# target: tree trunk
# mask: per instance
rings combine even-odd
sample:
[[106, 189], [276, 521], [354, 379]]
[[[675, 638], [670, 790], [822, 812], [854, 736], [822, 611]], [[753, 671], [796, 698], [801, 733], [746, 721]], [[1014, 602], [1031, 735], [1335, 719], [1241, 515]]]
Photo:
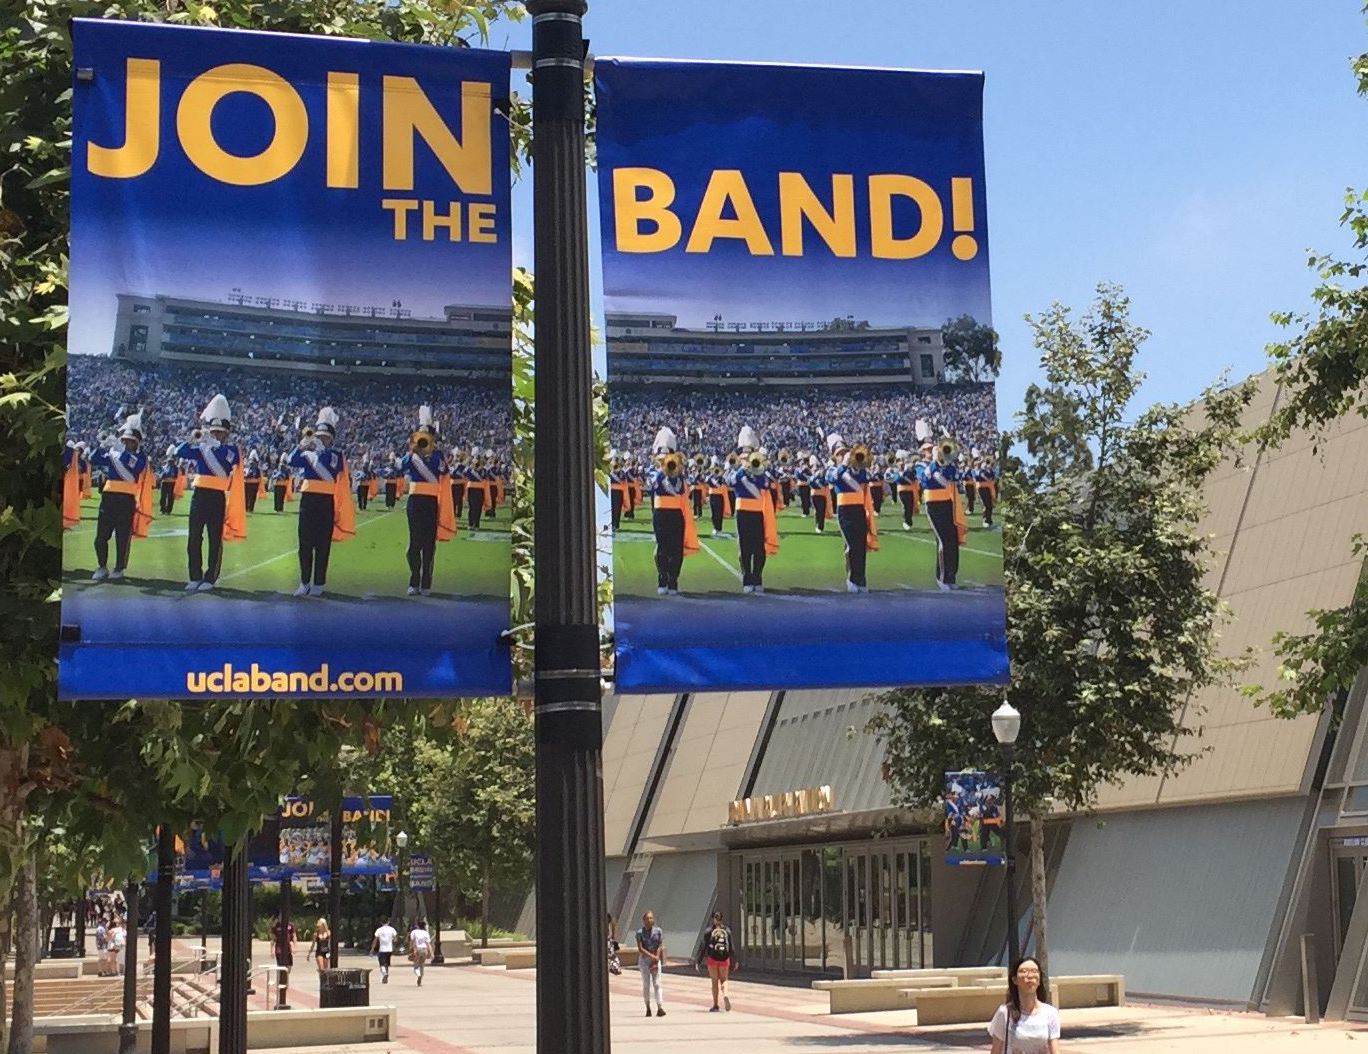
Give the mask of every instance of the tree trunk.
[[10, 899], [13, 883], [10, 883], [11, 889], [0, 892], [0, 931], [0, 1049], [4, 1048], [8, 1034], [8, 1020], [3, 1010], [6, 1003], [6, 988], [3, 964], [7, 962], [11, 947], [13, 931], [12, 926], [12, 912], [10, 908]]
[[1032, 932], [1034, 940], [1034, 953], [1040, 964], [1043, 981], [1048, 984], [1049, 964], [1047, 917], [1047, 890], [1044, 846], [1045, 842], [1045, 831], [1043, 817], [1034, 813], [1030, 817], [1030, 839], [1033, 910]]
[[11, 1027], [6, 1054], [33, 1054], [34, 966], [37, 956], [39, 925], [35, 862], [30, 858], [23, 863], [16, 876], [13, 901], [15, 921], [15, 971]]
[[488, 948], [489, 919], [491, 896], [491, 864], [486, 862], [484, 873], [481, 910], [481, 935], [482, 947]]

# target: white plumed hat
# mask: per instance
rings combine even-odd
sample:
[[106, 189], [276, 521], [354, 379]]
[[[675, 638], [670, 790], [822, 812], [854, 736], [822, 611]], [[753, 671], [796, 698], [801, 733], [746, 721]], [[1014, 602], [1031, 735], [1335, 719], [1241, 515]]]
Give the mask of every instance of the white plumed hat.
[[826, 441], [829, 452], [835, 454], [840, 450], [849, 449], [843, 438], [839, 433], [831, 432], [826, 435]]
[[331, 406], [324, 406], [319, 412], [316, 424], [316, 431], [325, 433], [332, 436], [336, 436], [336, 426], [339, 420], [339, 415]]
[[142, 442], [142, 413], [138, 412], [130, 415], [125, 419], [118, 432], [119, 439], [130, 438]]
[[212, 398], [200, 416], [210, 429], [219, 429], [226, 430], [231, 427], [231, 413], [227, 398], [220, 392]]
[[424, 404], [419, 407], [418, 418], [418, 430], [423, 431], [431, 435], [437, 435], [437, 426], [433, 416], [432, 410], [429, 405]]
[[667, 427], [663, 427], [657, 432], [653, 446], [654, 452], [658, 454], [672, 452], [677, 449], [677, 438], [673, 430]]
[[739, 450], [744, 451], [756, 450], [761, 445], [758, 435], [751, 426], [745, 425], [740, 429], [737, 439], [737, 446]]

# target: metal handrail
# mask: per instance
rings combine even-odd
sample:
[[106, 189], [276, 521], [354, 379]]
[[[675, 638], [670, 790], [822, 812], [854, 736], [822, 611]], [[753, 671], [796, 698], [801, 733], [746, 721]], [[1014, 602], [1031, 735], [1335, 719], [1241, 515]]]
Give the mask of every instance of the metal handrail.
[[[76, 1015], [92, 1012], [91, 1008], [108, 997], [108, 990], [95, 989], [82, 995], [60, 1008], [59, 1016]], [[141, 1004], [150, 1006], [154, 977], [145, 973], [138, 981], [135, 990], [135, 1007]], [[205, 960], [201, 955], [191, 959], [171, 961], [173, 975], [178, 967], [202, 964]], [[107, 987], [112, 989], [116, 986], [112, 984]]]

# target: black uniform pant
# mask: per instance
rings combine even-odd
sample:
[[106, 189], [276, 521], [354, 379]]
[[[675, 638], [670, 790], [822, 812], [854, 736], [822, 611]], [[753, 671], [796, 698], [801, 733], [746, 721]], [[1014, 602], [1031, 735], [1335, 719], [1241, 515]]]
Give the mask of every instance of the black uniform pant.
[[497, 491], [492, 483], [488, 491], [487, 506], [484, 514], [490, 519], [497, 519], [497, 503], [495, 499]]
[[614, 487], [610, 491], [611, 523], [612, 528], [615, 532], [619, 529], [621, 520], [624, 501], [624, 493]]
[[453, 507], [456, 516], [459, 518], [460, 512], [464, 507], [467, 487], [465, 481], [453, 481], [451, 485], [452, 489]]
[[486, 493], [484, 488], [467, 488], [468, 525], [472, 529], [479, 529], [485, 509]]
[[703, 513], [703, 491], [700, 489], [693, 489], [691, 493], [691, 498], [693, 513], [696, 518], [701, 517]]
[[915, 495], [909, 491], [899, 493], [899, 497], [903, 511], [903, 524], [909, 527], [912, 527], [915, 514]]
[[369, 487], [364, 481], [356, 485], [356, 490], [355, 492], [358, 509], [363, 511], [368, 507], [369, 495]]
[[287, 489], [286, 484], [282, 483], [273, 487], [274, 501], [274, 511], [278, 513], [284, 511]]
[[813, 493], [811, 497], [817, 529], [822, 531], [828, 514], [829, 506], [829, 493]]
[[786, 478], [781, 483], [781, 491], [784, 505], [792, 504], [794, 484], [792, 479]]
[[959, 545], [957, 529], [954, 520], [953, 501], [929, 501], [926, 506], [931, 525], [937, 539], [938, 552], [937, 571], [937, 580], [948, 585], [955, 585], [959, 562]]
[[863, 587], [867, 586], [866, 575], [868, 519], [863, 505], [842, 505], [837, 508], [837, 518], [839, 527], [845, 542], [845, 557], [847, 580], [857, 586]]
[[431, 589], [437, 538], [438, 514], [438, 500], [435, 495], [409, 495], [407, 503], [407, 515], [409, 534], [409, 546], [406, 554], [410, 572], [409, 587], [421, 589]]
[[803, 517], [811, 515], [812, 495], [810, 485], [798, 484], [797, 491]]
[[872, 485], [871, 490], [872, 505], [876, 515], [881, 513], [884, 500], [884, 487], [879, 485]]
[[709, 496], [709, 503], [713, 529], [716, 532], [721, 532], [724, 518], [724, 497], [720, 494], [714, 494]]
[[635, 504], [630, 501], [626, 501], [622, 515], [622, 517], [631, 520], [635, 520]]
[[976, 487], [966, 485], [965, 490], [966, 508], [968, 513], [972, 514], [975, 510], [977, 489]]
[[259, 494], [260, 482], [259, 478], [245, 478], [245, 506], [248, 513], [254, 512], [255, 505]]
[[334, 500], [332, 495], [308, 492], [301, 494], [298, 522], [298, 548], [301, 584], [320, 586], [325, 586], [332, 541], [334, 518]]
[[395, 506], [397, 499], [398, 484], [394, 481], [388, 481], [385, 485], [385, 505], [387, 509]]
[[[189, 580], [195, 582], [201, 581], [216, 582], [221, 571], [223, 542], [223, 530], [226, 511], [227, 495], [225, 491], [196, 488], [192, 498], [189, 516], [189, 534], [187, 546]], [[204, 563], [204, 546], [206, 533], [208, 544], [208, 561]]]
[[764, 518], [763, 512], [747, 511], [738, 511], [736, 517], [741, 569], [743, 577], [743, 586], [763, 586], [762, 575], [766, 561]]
[[989, 527], [993, 526], [992, 517], [995, 501], [994, 496], [992, 491], [985, 490], [982, 495], [983, 505], [983, 511], [982, 522], [985, 527]]
[[160, 503], [159, 501], [160, 512], [164, 515], [169, 515], [173, 512], [175, 499], [175, 480], [169, 480], [160, 483]]
[[108, 560], [109, 541], [112, 535], [116, 543], [115, 570], [122, 571], [127, 567], [130, 550], [133, 522], [136, 506], [136, 499], [132, 494], [103, 492], [99, 508], [94, 546], [99, 568], [106, 568]]
[[653, 531], [656, 539], [655, 560], [658, 578], [658, 587], [678, 590], [678, 581], [684, 558], [684, 512], [677, 509], [657, 509], [653, 509]]

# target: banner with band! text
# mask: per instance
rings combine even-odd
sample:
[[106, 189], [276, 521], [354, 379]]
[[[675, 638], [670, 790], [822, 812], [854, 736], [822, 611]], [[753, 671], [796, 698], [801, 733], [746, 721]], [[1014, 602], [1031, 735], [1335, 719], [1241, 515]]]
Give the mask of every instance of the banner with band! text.
[[239, 696], [449, 696], [508, 692], [510, 655], [498, 638], [508, 626], [511, 350], [508, 99], [510, 58], [506, 53], [264, 33], [76, 20], [67, 442], [63, 457], [64, 551], [60, 691], [64, 698]]
[[982, 126], [982, 74], [599, 58], [595, 70], [610, 415], [617, 687], [642, 692], [1004, 682], [1008, 669], [997, 485], [996, 342], [991, 326]]

